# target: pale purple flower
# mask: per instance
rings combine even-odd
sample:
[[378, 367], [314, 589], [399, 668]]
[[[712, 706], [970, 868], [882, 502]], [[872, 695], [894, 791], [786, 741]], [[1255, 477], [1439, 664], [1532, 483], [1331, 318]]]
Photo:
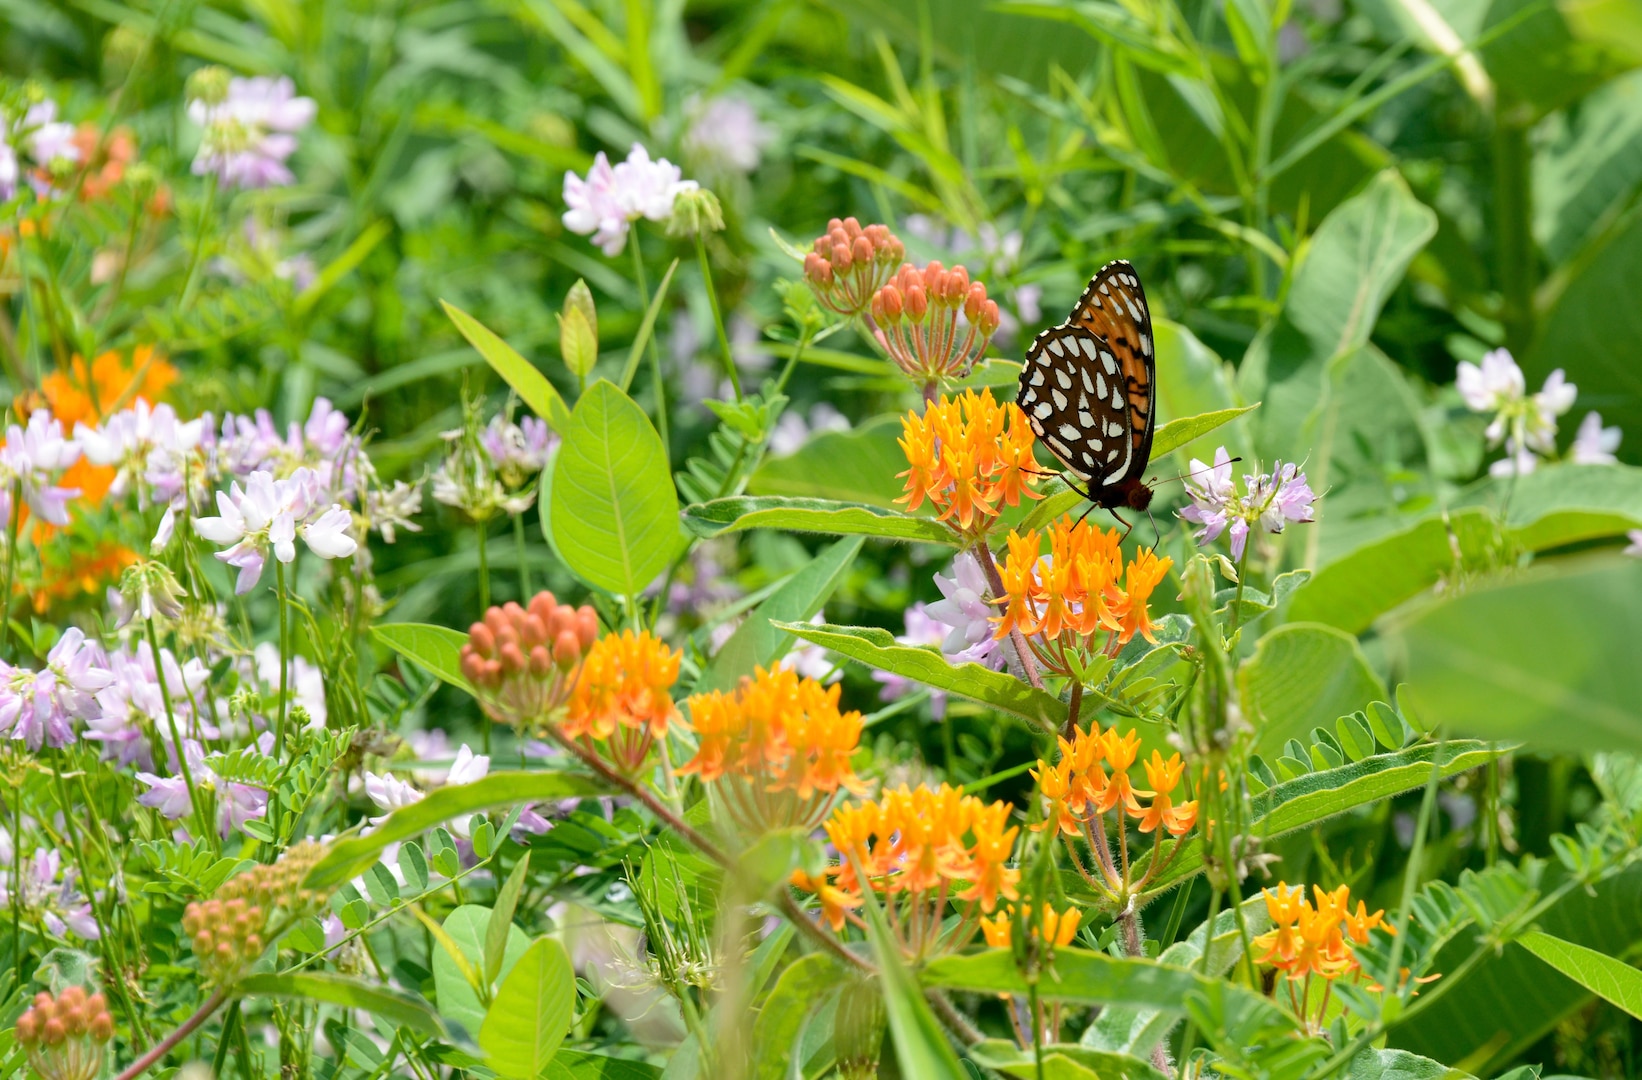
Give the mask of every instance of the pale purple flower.
[[[70, 931], [84, 940], [98, 940], [100, 933], [90, 902], [78, 891], [76, 870], [64, 866], [60, 853], [55, 849], [39, 848], [27, 862], [20, 883], [19, 907], [54, 937], [63, 938]], [[0, 876], [0, 907], [10, 907], [12, 900], [10, 892], [13, 878], [9, 872]], [[6, 848], [11, 848], [10, 835], [6, 833]]]
[[1625, 555], [1642, 558], [1642, 529], [1634, 529], [1627, 532], [1628, 546], [1623, 550]]
[[531, 475], [541, 471], [559, 440], [542, 419], [525, 415], [515, 424], [498, 413], [478, 435], [481, 446], [491, 459], [493, 466], [509, 486], [516, 487]]
[[627, 160], [612, 166], [602, 151], [597, 154], [585, 180], [567, 171], [563, 191], [567, 209], [562, 219], [567, 229], [581, 235], [592, 235], [593, 242], [610, 257], [623, 251], [631, 222], [643, 218], [658, 222], [670, 216], [677, 194], [697, 187], [694, 181], [682, 181], [680, 168], [663, 158], [652, 161], [644, 145], [634, 142]]
[[[118, 412], [93, 429], [81, 423], [75, 426], [75, 439], [86, 458], [94, 464], [113, 467], [118, 471], [108, 490], [118, 499], [136, 488], [139, 508], [149, 505], [150, 458], [157, 455], [164, 461], [174, 460], [190, 453], [200, 445], [204, 424], [201, 418], [182, 423], [170, 405], [150, 406], [146, 400], [139, 398], [132, 407]], [[157, 501], [168, 501], [176, 492], [168, 483], [165, 490], [156, 492]], [[180, 489], [181, 480], [179, 476], [175, 487]]]
[[686, 108], [691, 120], [683, 138], [683, 147], [690, 160], [698, 163], [710, 172], [751, 174], [760, 165], [763, 150], [771, 143], [773, 132], [761, 123], [752, 103], [743, 98], [727, 95], [692, 103]]
[[1528, 445], [1541, 453], [1554, 453], [1554, 438], [1557, 427], [1556, 418], [1570, 411], [1577, 398], [1577, 385], [1567, 382], [1563, 369], [1557, 368], [1549, 374], [1541, 390], [1534, 395], [1533, 402], [1538, 423], [1529, 423], [1528, 436]]
[[210, 542], [231, 545], [214, 556], [239, 570], [235, 593], [245, 594], [259, 582], [269, 549], [280, 562], [288, 564], [296, 559], [295, 538], [300, 534], [311, 551], [325, 560], [353, 555], [358, 543], [346, 533], [352, 522], [351, 514], [337, 504], [322, 510], [314, 505], [316, 476], [304, 466], [285, 479], [275, 480], [272, 474], [261, 470], [251, 473], [243, 490], [236, 481], [227, 492], [217, 492], [218, 516], [194, 519], [195, 532]]
[[[904, 612], [905, 633], [896, 636], [897, 643], [916, 647], [941, 646], [948, 634], [947, 625], [933, 618], [923, 603], [918, 602]], [[919, 685], [905, 676], [882, 670], [875, 670], [871, 676], [882, 685], [880, 699], [887, 702], [897, 700], [910, 694]], [[933, 717], [938, 720], [943, 718], [948, 698], [944, 691], [933, 690], [930, 700]]]
[[933, 579], [944, 599], [927, 606], [926, 611], [931, 618], [949, 628], [941, 647], [948, 659], [956, 663], [971, 661], [996, 669], [1003, 667], [1003, 653], [994, 637], [996, 626], [992, 621], [997, 611], [984, 599], [991, 591], [985, 573], [974, 555], [966, 552], [958, 555], [953, 564], [950, 577], [936, 572]]
[[1491, 463], [1489, 467], [1490, 475], [1501, 478], [1534, 473], [1540, 460], [1533, 452], [1525, 447], [1518, 447], [1508, 456]]
[[[325, 728], [328, 719], [323, 674], [319, 668], [300, 655], [293, 655], [289, 662], [286, 682], [291, 706], [302, 708], [308, 715], [309, 728]], [[273, 642], [261, 642], [252, 651], [252, 666], [255, 678], [261, 684], [264, 701], [277, 702], [280, 683], [280, 649]]]
[[16, 193], [20, 172], [20, 168], [15, 151], [6, 138], [4, 130], [0, 127], [0, 201], [10, 200]]
[[807, 418], [794, 410], [784, 411], [777, 421], [768, 441], [768, 454], [773, 457], [788, 456], [801, 448], [812, 438], [828, 432], [844, 432], [850, 430], [851, 425], [847, 417], [828, 402], [819, 402], [810, 409]]
[[1618, 427], [1604, 427], [1599, 413], [1593, 411], [1586, 414], [1577, 430], [1570, 452], [1572, 463], [1586, 465], [1608, 465], [1617, 463], [1616, 451], [1622, 441], [1622, 430]]
[[61, 425], [45, 408], [30, 414], [26, 428], [13, 424], [8, 427], [4, 446], [0, 448], [0, 481], [6, 490], [5, 511], [10, 512], [10, 490], [13, 481], [20, 487], [24, 500], [31, 510], [48, 523], [59, 526], [68, 525], [67, 503], [80, 494], [79, 490], [54, 486], [57, 476], [78, 459], [81, 450], [76, 442], [64, 437]]
[[[364, 789], [367, 797], [384, 814], [368, 819], [372, 827], [378, 826], [395, 811], [420, 801], [425, 796], [422, 791], [390, 774], [377, 775], [366, 771], [364, 775]], [[488, 755], [475, 755], [465, 743], [459, 750], [453, 763], [445, 778], [445, 783], [456, 786], [472, 783], [488, 775], [490, 760]], [[471, 817], [449, 822], [452, 832], [463, 838], [468, 837]]]
[[189, 118], [204, 130], [192, 170], [197, 175], [216, 174], [222, 183], [232, 187], [255, 188], [291, 184], [295, 179], [285, 163], [297, 147], [296, 134], [313, 121], [318, 107], [312, 99], [295, 96], [294, 85], [288, 77], [231, 78], [225, 100], [214, 105], [196, 99], [188, 104]]
[[1244, 492], [1239, 494], [1232, 476], [1232, 458], [1224, 447], [1218, 447], [1212, 467], [1192, 458], [1185, 487], [1192, 502], [1178, 513], [1183, 520], [1202, 526], [1194, 536], [1200, 546], [1212, 544], [1224, 533], [1228, 539], [1232, 560], [1242, 560], [1250, 534], [1256, 526], [1271, 534], [1282, 533], [1289, 522], [1309, 523], [1315, 520], [1315, 496], [1300, 465], [1275, 461], [1273, 473], [1244, 474]]
[[20, 132], [26, 138], [30, 155], [37, 164], [47, 168], [56, 160], [76, 161], [79, 157], [79, 151], [74, 141], [75, 129], [73, 124], [57, 120], [57, 103], [50, 98], [36, 103], [27, 110], [20, 124]]
[[48, 654], [45, 667], [38, 671], [7, 667], [0, 677], [0, 731], [9, 731], [11, 739], [24, 741], [30, 749], [37, 750], [42, 746], [61, 747], [75, 741], [74, 720], [88, 721], [100, 712], [95, 695], [113, 680], [101, 648], [76, 627], [67, 628]]
[[[148, 642], [139, 642], [134, 652], [121, 648], [108, 656], [109, 684], [96, 693], [97, 715], [88, 719], [85, 739], [104, 743], [104, 756], [124, 766], [136, 763], [144, 769], [152, 769], [152, 756], [146, 733], [156, 730], [169, 739], [169, 724], [159, 675]], [[180, 731], [210, 738], [219, 734], [214, 726], [196, 721], [195, 704], [203, 701], [202, 692], [210, 676], [210, 669], [197, 657], [180, 664], [170, 650], [161, 648], [161, 665], [164, 671], [164, 692], [169, 694], [172, 712]]]
[[1577, 397], [1577, 387], [1566, 379], [1563, 369], [1552, 370], [1539, 392], [1527, 397], [1524, 375], [1508, 352], [1500, 348], [1484, 355], [1481, 366], [1460, 362], [1456, 385], [1467, 405], [1475, 411], [1494, 414], [1484, 432], [1489, 446], [1503, 445], [1507, 457], [1490, 465], [1491, 476], [1523, 475], [1534, 471], [1538, 463], [1536, 455], [1549, 456], [1555, 453], [1557, 418], [1571, 409]]
[[220, 758], [220, 754], [207, 755], [198, 741], [184, 738], [182, 752], [188, 767], [187, 778], [177, 766], [172, 777], [162, 777], [150, 772], [139, 772], [136, 778], [150, 788], [138, 796], [139, 803], [157, 810], [165, 818], [174, 821], [188, 816], [193, 810], [187, 782], [191, 778], [196, 791], [215, 794], [220, 835], [225, 839], [248, 820], [264, 818], [269, 798], [267, 792], [254, 786], [223, 780], [211, 766], [211, 761]]

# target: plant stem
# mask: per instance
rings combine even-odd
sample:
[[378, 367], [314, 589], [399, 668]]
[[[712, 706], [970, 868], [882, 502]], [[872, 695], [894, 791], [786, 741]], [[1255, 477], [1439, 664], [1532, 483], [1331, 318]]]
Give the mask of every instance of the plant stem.
[[[670, 443], [665, 392], [659, 350], [656, 344], [653, 327], [646, 344], [651, 363], [656, 403], [656, 427], [663, 445], [664, 453], [670, 462]], [[648, 311], [651, 300], [637, 230], [635, 227], [632, 238], [632, 248], [635, 282], [639, 292], [641, 309]]]
[[117, 1076], [114, 1080], [133, 1080], [159, 1061], [173, 1048], [185, 1039], [220, 1007], [227, 998], [227, 990], [219, 988], [178, 1028], [163, 1039]]
[[742, 400], [743, 395], [731, 346], [728, 340], [720, 304], [706, 251], [704, 236], [698, 232], [696, 239], [697, 253], [704, 284], [709, 300], [726, 373], [738, 402]]
[[[279, 702], [276, 716], [275, 749], [276, 760], [285, 760], [287, 709], [288, 677], [291, 662], [289, 636], [289, 626], [284, 563], [276, 559], [276, 601], [278, 608], [279, 624], [278, 628], [280, 664], [279, 679]], [[266, 820], [273, 832], [275, 843], [269, 846], [271, 855], [277, 850], [279, 821], [279, 801], [277, 789], [269, 792], [269, 802]]]
[[475, 523], [477, 546], [479, 581], [479, 599], [481, 612], [490, 608], [490, 581], [487, 548], [487, 530], [483, 521]]
[[523, 606], [527, 603], [531, 595], [530, 577], [526, 554], [526, 531], [522, 513], [512, 515], [517, 556], [520, 593], [519, 603]]
[[[1011, 628], [1010, 641], [1017, 660], [1017, 674], [1035, 688], [1042, 690], [1043, 683], [1030, 649], [1018, 628]], [[999, 572], [989, 546], [984, 541], [970, 549], [986, 574], [995, 604], [1001, 612], [1006, 610], [1005, 592]]]
[[1493, 142], [1495, 197], [1496, 276], [1502, 295], [1501, 321], [1506, 329], [1506, 346], [1517, 356], [1523, 355], [1533, 338], [1535, 324], [1534, 295], [1536, 271], [1530, 220], [1532, 212], [1531, 175], [1532, 152], [1528, 142], [1528, 127], [1518, 108], [1502, 102], [1496, 109]]
[[147, 619], [147, 634], [172, 743], [188, 792], [200, 837], [216, 848], [216, 835], [201, 804], [177, 725], [173, 706], [167, 683], [154, 618]]
[[13, 855], [13, 878], [10, 898], [12, 913], [13, 949], [16, 966], [16, 985], [22, 986], [24, 978], [20, 931], [22, 827], [22, 804], [24, 784], [20, 776], [14, 786], [15, 794], [12, 837]]
[[21, 480], [14, 480], [11, 489], [11, 514], [8, 528], [3, 580], [0, 580], [0, 659], [4, 659], [8, 653], [11, 603], [14, 578], [16, 553], [19, 538], [21, 519]]

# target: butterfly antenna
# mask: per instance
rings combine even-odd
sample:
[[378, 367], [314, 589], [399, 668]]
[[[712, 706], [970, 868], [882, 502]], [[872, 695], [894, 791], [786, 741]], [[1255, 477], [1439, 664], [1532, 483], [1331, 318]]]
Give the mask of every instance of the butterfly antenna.
[[1148, 505], [1147, 512], [1148, 518], [1154, 529], [1154, 549], [1161, 544], [1161, 536], [1159, 527], [1153, 514]]
[[[1205, 472], [1209, 472], [1218, 467], [1218, 464], [1205, 466], [1164, 480], [1159, 480], [1154, 477], [1150, 482], [1153, 487], [1192, 477]], [[1229, 459], [1222, 464], [1230, 464], [1243, 461], [1240, 455]]]

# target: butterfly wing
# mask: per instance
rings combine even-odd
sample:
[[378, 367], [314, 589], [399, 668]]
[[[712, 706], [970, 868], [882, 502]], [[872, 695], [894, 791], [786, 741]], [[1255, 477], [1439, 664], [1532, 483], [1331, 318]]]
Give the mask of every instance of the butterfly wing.
[[1130, 406], [1120, 361], [1105, 339], [1080, 325], [1069, 322], [1041, 332], [1030, 347], [1023, 368], [1016, 399], [1038, 439], [1073, 473], [1093, 489], [1105, 488], [1136, 468], [1131, 460], [1136, 446], [1130, 437]]
[[1125, 421], [1129, 430], [1130, 452], [1125, 456], [1126, 468], [1108, 479], [1111, 485], [1125, 485], [1139, 480], [1148, 464], [1155, 427], [1155, 342], [1149, 308], [1137, 273], [1128, 261], [1118, 260], [1105, 264], [1092, 280], [1070, 316], [1068, 325], [1080, 327], [1104, 341], [1119, 365], [1127, 405]]

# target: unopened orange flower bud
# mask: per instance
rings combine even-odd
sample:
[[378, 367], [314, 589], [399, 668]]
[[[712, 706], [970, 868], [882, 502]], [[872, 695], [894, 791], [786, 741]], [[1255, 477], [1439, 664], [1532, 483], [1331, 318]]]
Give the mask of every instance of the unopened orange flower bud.
[[112, 1016], [105, 1010], [95, 1017], [90, 1026], [90, 1036], [99, 1043], [106, 1043], [111, 1039], [114, 1033], [114, 1025]]
[[913, 324], [920, 324], [924, 322], [929, 310], [929, 303], [926, 291], [922, 285], [915, 284], [906, 289], [905, 308], [907, 316]]
[[554, 646], [553, 657], [556, 664], [563, 670], [567, 671], [574, 666], [581, 657], [582, 647], [579, 639], [573, 631], [569, 629], [560, 630]]

